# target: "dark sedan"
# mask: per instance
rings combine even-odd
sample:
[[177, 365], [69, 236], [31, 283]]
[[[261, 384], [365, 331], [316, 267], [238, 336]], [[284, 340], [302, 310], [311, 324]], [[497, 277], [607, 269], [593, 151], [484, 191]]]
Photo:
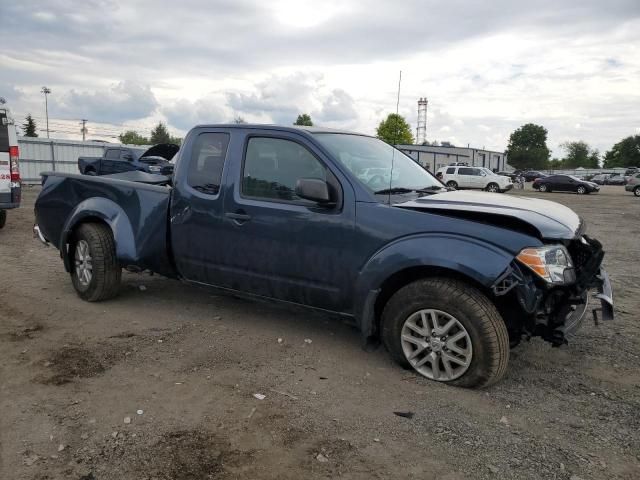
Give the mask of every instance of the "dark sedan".
[[580, 194], [586, 194], [599, 191], [600, 187], [595, 183], [582, 180], [574, 176], [568, 175], [551, 175], [543, 178], [539, 178], [535, 180], [532, 186], [541, 192], [550, 192], [554, 191], [563, 192], [574, 192]]
[[547, 177], [547, 175], [541, 172], [533, 170], [531, 170], [520, 173], [524, 178], [526, 182], [530, 182], [534, 181], [539, 178], [543, 178]]

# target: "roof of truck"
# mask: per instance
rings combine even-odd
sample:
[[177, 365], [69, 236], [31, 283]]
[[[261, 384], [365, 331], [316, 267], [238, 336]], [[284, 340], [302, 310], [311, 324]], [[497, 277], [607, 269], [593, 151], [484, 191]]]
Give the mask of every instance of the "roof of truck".
[[304, 131], [312, 134], [315, 133], [336, 133], [358, 135], [368, 136], [368, 135], [356, 132], [345, 130], [311, 126], [294, 126], [296, 125], [287, 126], [272, 124], [239, 123], [232, 123], [230, 124], [203, 124], [197, 125], [193, 128], [232, 128], [251, 129], [274, 130], [296, 132]]

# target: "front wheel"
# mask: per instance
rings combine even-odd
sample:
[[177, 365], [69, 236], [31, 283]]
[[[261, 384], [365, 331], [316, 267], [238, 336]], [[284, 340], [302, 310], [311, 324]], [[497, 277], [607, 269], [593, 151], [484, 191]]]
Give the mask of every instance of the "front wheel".
[[72, 255], [72, 267], [71, 276], [73, 285], [78, 295], [83, 299], [90, 302], [105, 300], [117, 295], [121, 279], [121, 269], [116, 257], [115, 243], [110, 228], [103, 224], [95, 223], [81, 224], [75, 233], [71, 249]]
[[457, 189], [458, 188], [458, 184], [454, 181], [448, 181], [446, 184], [446, 186], [453, 189]]
[[636, 197], [640, 197], [640, 186], [634, 188], [633, 192]]
[[486, 191], [489, 192], [496, 193], [500, 191], [499, 185], [495, 183], [491, 183], [486, 187]]
[[545, 192], [549, 191], [547, 185], [545, 184], [540, 184], [539, 189], [539, 191], [544, 193]]
[[463, 387], [484, 387], [499, 381], [506, 372], [509, 356], [509, 338], [506, 325], [495, 307], [480, 291], [463, 282], [446, 278], [430, 278], [416, 281], [402, 288], [394, 294], [385, 307], [382, 316], [382, 340], [394, 360], [404, 367], [412, 368], [421, 375], [429, 379]]
[[577, 188], [576, 192], [581, 195], [587, 193], [587, 191], [585, 187], [581, 185]]
[[7, 213], [6, 210], [0, 210], [0, 229], [1, 229], [5, 226], [7, 217]]

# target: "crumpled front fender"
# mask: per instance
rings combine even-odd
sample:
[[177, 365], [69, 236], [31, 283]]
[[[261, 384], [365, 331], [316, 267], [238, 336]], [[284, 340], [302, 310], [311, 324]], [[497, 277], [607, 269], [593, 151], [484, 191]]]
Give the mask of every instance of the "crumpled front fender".
[[420, 267], [449, 270], [466, 277], [488, 288], [507, 268], [513, 259], [513, 255], [495, 246], [475, 238], [445, 233], [433, 233], [401, 238], [387, 245], [374, 254], [360, 271], [356, 283], [354, 312], [364, 337], [368, 338], [375, 333], [375, 314], [373, 305], [385, 281], [393, 275], [412, 268]]

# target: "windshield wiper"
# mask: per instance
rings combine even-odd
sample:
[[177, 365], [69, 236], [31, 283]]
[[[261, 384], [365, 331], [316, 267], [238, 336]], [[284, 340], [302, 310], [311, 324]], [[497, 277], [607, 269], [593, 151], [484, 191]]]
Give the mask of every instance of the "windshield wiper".
[[395, 194], [410, 193], [414, 192], [419, 193], [431, 193], [435, 191], [442, 190], [448, 190], [443, 186], [434, 185], [422, 188], [418, 188], [394, 187], [376, 191], [373, 193], [378, 194]]
[[379, 190], [374, 192], [374, 194], [393, 194], [410, 193], [416, 191], [415, 189], [406, 188], [402, 187], [392, 187], [394, 188], [390, 188]]

